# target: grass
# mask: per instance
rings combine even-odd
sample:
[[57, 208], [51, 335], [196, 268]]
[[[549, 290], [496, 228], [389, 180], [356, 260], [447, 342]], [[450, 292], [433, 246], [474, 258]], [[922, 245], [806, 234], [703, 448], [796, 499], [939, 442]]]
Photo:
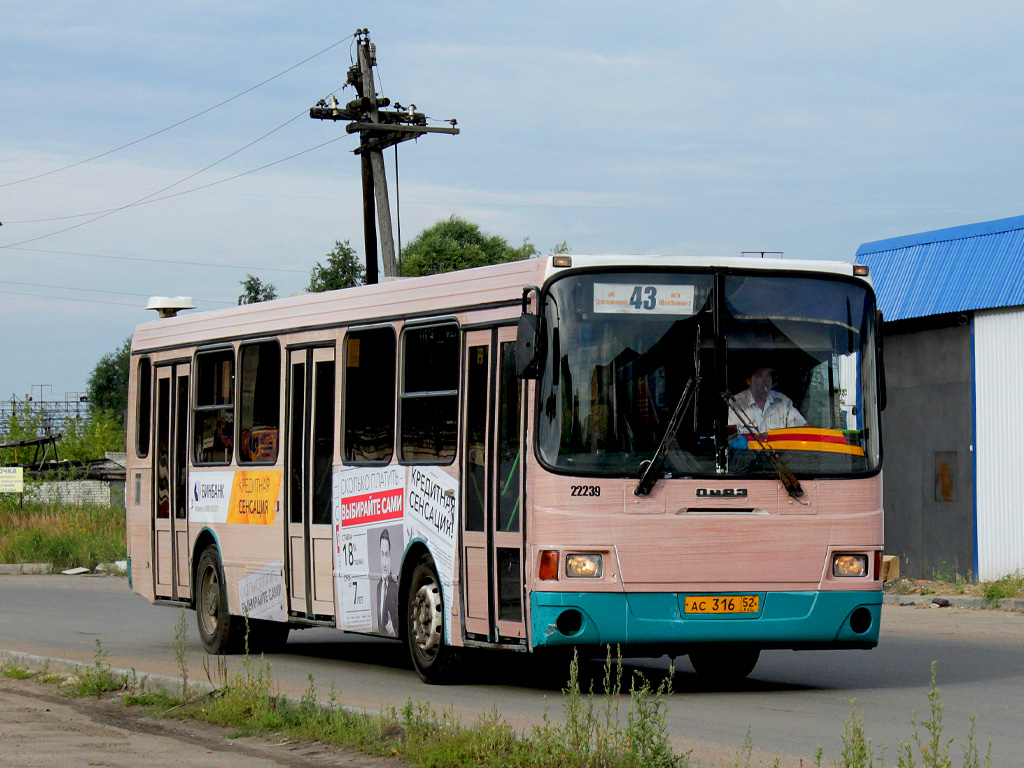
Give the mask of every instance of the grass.
[[32, 677], [33, 673], [24, 668], [19, 667], [10, 662], [5, 662], [4, 664], [0, 664], [0, 676], [7, 678], [18, 679], [26, 679]]
[[[1, 676], [19, 679], [38, 675], [40, 680], [60, 683], [62, 693], [73, 696], [99, 696], [112, 691], [123, 691], [126, 705], [144, 707], [153, 715], [197, 718], [232, 729], [229, 738], [255, 734], [278, 738], [347, 746], [369, 754], [400, 757], [413, 766], [428, 768], [480, 766], [487, 768], [625, 768], [690, 766], [689, 755], [673, 753], [666, 724], [667, 698], [672, 692], [672, 672], [656, 688], [638, 671], [626, 680], [622, 660], [608, 652], [599, 692], [593, 683], [584, 691], [577, 657], [570, 664], [568, 682], [561, 696], [563, 720], [555, 721], [546, 711], [541, 724], [526, 732], [516, 732], [495, 709], [484, 711], [473, 724], [463, 724], [451, 709], [438, 711], [426, 703], [409, 700], [400, 708], [392, 707], [376, 715], [344, 709], [334, 688], [323, 703], [311, 675], [305, 693], [297, 700], [281, 697], [267, 660], [245, 655], [239, 671], [231, 674], [222, 663], [207, 675], [217, 686], [212, 693], [189, 692], [184, 671], [181, 688], [185, 696], [141, 691], [134, 676], [113, 673], [97, 640], [94, 663], [72, 678], [29, 672], [9, 662], [0, 665]], [[976, 736], [976, 720], [972, 717], [966, 736], [956, 751], [943, 719], [944, 708], [936, 681], [936, 662], [932, 662], [927, 715], [921, 719], [912, 711], [910, 738], [897, 746], [895, 768], [952, 768], [958, 761], [955, 752], [959, 751], [963, 768], [992, 768], [991, 741], [984, 752]], [[829, 764], [820, 746], [813, 760], [814, 768], [884, 768], [886, 747], [871, 740], [855, 700], [843, 729], [841, 753]], [[716, 768], [750, 768], [754, 745], [749, 731], [731, 762], [721, 761]]]
[[1006, 598], [1024, 598], [1024, 573], [1009, 574], [998, 579], [990, 581], [973, 581], [970, 574], [966, 577], [954, 572], [950, 573], [936, 572], [936, 578], [925, 580], [915, 580], [905, 577], [885, 583], [885, 593], [900, 595], [958, 595], [981, 597], [991, 602]]
[[81, 566], [92, 569], [102, 562], [111, 562], [126, 558], [125, 523], [125, 510], [117, 507], [67, 506], [27, 503], [22, 511], [8, 496], [6, 502], [0, 502], [0, 563], [50, 563], [55, 570]]
[[563, 697], [564, 722], [557, 722], [546, 715], [541, 725], [526, 733], [517, 733], [494, 709], [483, 712], [473, 724], [463, 724], [451, 710], [438, 711], [426, 703], [409, 700], [402, 708], [390, 708], [377, 715], [353, 712], [340, 706], [335, 691], [331, 691], [326, 704], [321, 703], [311, 674], [305, 694], [296, 702], [280, 697], [266, 660], [244, 657], [240, 673], [226, 678], [216, 694], [196, 700], [175, 710], [179, 715], [199, 718], [231, 729], [235, 735], [274, 733], [279, 737], [341, 745], [377, 755], [398, 756], [417, 766], [521, 766], [581, 768], [595, 766], [631, 768], [687, 765], [685, 757], [673, 754], [665, 723], [667, 695], [671, 693], [671, 677], [655, 688], [637, 672], [625, 686], [621, 658], [613, 660], [609, 652], [601, 693], [581, 688], [578, 659], [572, 663]]
[[90, 696], [99, 698], [105, 693], [123, 690], [129, 687], [129, 682], [126, 677], [113, 672], [107, 660], [106, 654], [102, 649], [100, 641], [97, 637], [93, 664], [80, 670], [78, 674], [66, 680], [63, 687], [63, 691], [67, 696], [81, 697]]
[[1001, 599], [1015, 597], [1024, 597], [1024, 574], [1018, 572], [1015, 574], [1010, 574], [994, 581], [986, 582], [983, 587], [983, 596], [990, 601], [995, 601]]

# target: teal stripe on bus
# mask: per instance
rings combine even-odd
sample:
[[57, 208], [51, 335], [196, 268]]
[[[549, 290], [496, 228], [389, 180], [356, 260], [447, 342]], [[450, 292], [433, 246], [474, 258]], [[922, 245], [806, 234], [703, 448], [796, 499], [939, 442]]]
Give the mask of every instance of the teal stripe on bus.
[[[789, 643], [796, 645], [854, 645], [864, 647], [876, 645], [878, 641], [882, 598], [881, 591], [785, 591], [744, 593], [759, 595], [760, 608], [756, 614], [687, 614], [683, 613], [684, 599], [689, 593], [571, 593], [535, 592], [531, 593], [532, 643], [534, 647], [547, 646], [629, 644], [692, 644], [708, 642], [732, 642], [784, 647]], [[866, 630], [858, 632], [850, 624], [851, 615], [859, 608], [864, 608], [872, 618]], [[571, 615], [559, 625], [559, 617], [567, 611], [578, 611], [582, 620]], [[730, 595], [736, 592], [691, 594]], [[576, 631], [566, 634], [562, 629], [577, 627]]]

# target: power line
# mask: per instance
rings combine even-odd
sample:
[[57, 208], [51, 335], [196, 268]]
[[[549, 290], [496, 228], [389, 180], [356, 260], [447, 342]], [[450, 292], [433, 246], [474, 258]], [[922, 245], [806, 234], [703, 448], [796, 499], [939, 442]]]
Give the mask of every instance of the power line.
[[141, 304], [133, 303], [117, 302], [100, 300], [48, 295], [12, 291], [0, 290], [0, 294], [65, 301], [71, 301], [109, 305], [131, 307], [138, 309], [141, 308]]
[[[24, 282], [5, 280], [0, 280], [0, 284], [42, 288], [49, 289], [95, 293], [104, 293], [125, 296], [132, 296], [148, 298], [151, 294], [108, 290], [64, 286], [43, 284]], [[211, 299], [196, 298], [195, 300], [207, 303], [222, 304], [233, 306], [235, 302]]]
[[193, 115], [152, 133], [115, 148], [65, 166], [29, 177], [0, 184], [0, 188], [27, 182], [64, 171], [109, 155], [154, 137], [193, 120], [233, 101], [265, 85], [327, 52], [348, 40], [354, 38], [353, 34], [336, 42], [307, 58], [269, 78]]
[[[139, 200], [114, 209], [109, 210], [85, 221], [45, 234], [10, 244], [0, 245], [0, 248], [8, 249], [45, 239], [70, 231], [89, 224], [123, 210], [141, 205], [158, 202], [216, 186], [266, 169], [329, 145], [346, 137], [340, 136], [307, 149], [247, 171], [210, 183], [160, 197], [147, 196]], [[154, 191], [153, 195], [160, 193]], [[176, 185], [170, 185], [167, 189]]]
[[306, 114], [305, 110], [268, 132], [210, 164], [166, 186], [132, 202], [115, 208], [43, 219], [6, 221], [4, 225], [35, 223], [64, 220], [89, 216], [99, 216], [113, 213], [142, 204], [151, 198], [191, 179], [238, 154], [280, 130]]
[[3, 246], [10, 249], [33, 253], [98, 258], [148, 263], [169, 264], [207, 267], [238, 270], [245, 270], [251, 272], [274, 272], [300, 274], [307, 274], [309, 270], [292, 269], [217, 263], [182, 260], [136, 257], [84, 252], [78, 252], [9, 246]]

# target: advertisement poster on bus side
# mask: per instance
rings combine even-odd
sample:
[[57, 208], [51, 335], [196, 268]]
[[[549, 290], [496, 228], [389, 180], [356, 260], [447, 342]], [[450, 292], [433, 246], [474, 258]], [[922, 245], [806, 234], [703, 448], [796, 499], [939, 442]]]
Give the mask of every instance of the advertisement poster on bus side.
[[458, 482], [436, 467], [389, 467], [375, 468], [342, 468], [334, 473], [335, 574], [339, 627], [348, 631], [374, 633], [396, 636], [398, 632], [398, 577], [403, 554], [409, 542], [418, 539], [428, 544], [443, 588], [445, 625], [451, 627], [458, 500]]
[[273, 525], [276, 517], [282, 474], [280, 470], [242, 470], [189, 473], [189, 499], [188, 520], [195, 523], [228, 523], [254, 525]]
[[286, 619], [284, 603], [284, 591], [282, 561], [278, 560], [268, 564], [239, 580], [238, 587], [239, 603], [244, 614], [250, 618], [282, 621]]
[[347, 468], [336, 471], [334, 477], [334, 518], [336, 595], [338, 603], [337, 619], [340, 627], [347, 631], [397, 635], [397, 570], [404, 547], [401, 524], [404, 504], [404, 469], [400, 467]]
[[407, 468], [405, 529], [407, 541], [419, 539], [426, 543], [432, 555], [442, 586], [446, 634], [446, 640], [450, 640], [452, 621], [456, 544], [458, 520], [458, 482], [438, 467], [412, 466]]

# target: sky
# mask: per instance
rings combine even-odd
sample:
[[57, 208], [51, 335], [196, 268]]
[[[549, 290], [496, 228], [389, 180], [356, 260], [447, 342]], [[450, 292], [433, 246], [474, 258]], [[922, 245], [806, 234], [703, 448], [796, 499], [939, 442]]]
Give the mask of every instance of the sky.
[[353, 2], [349, 0], [239, 3], [4, 0], [0, 69], [0, 401], [29, 394], [49, 400], [84, 391], [93, 366], [155, 314], [144, 309], [150, 295], [192, 296], [200, 311], [235, 305], [248, 273], [274, 285], [282, 297], [304, 289], [312, 269], [341, 239], [363, 253], [360, 164], [343, 123], [311, 120], [307, 110], [333, 92], [343, 104], [355, 95], [345, 84], [355, 30], [367, 27], [377, 50], [377, 92], [440, 121], [455, 118], [460, 135], [431, 134], [398, 147], [385, 153], [391, 204], [404, 243], [438, 220], [457, 214], [518, 246], [526, 238], [544, 252], [565, 241], [573, 253], [693, 254], [726, 258], [747, 251], [782, 251], [785, 258], [852, 259], [863, 241], [1024, 214], [1024, 150], [1019, 136], [1024, 117], [1024, 3], [995, 0], [983, 3], [920, 0], [811, 3], [660, 0], [644, 2]]

